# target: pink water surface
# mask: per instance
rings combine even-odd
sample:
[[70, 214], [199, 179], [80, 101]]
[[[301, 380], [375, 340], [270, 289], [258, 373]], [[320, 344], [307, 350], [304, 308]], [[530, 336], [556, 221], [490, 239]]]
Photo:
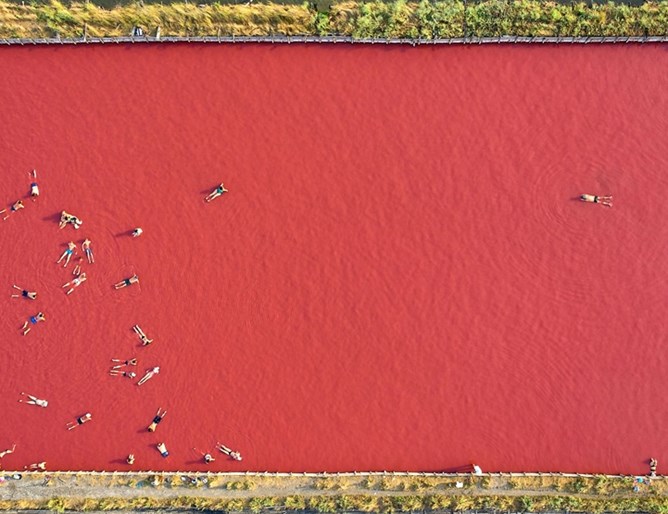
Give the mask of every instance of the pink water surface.
[[[668, 270], [668, 47], [655, 45], [431, 47], [218, 45], [130, 45], [126, 46], [14, 47], [0, 50], [0, 201], [7, 206], [29, 192], [28, 170], [37, 168], [42, 196], [1, 224], [0, 307], [0, 446], [18, 445], [1, 463], [6, 470], [45, 460], [50, 469], [127, 469], [126, 454], [136, 454], [135, 469], [328, 471], [359, 470], [455, 470], [474, 462], [485, 470], [613, 472], [646, 472], [649, 456], [668, 463], [666, 390]], [[73, 275], [55, 263], [68, 240], [92, 239], [96, 264], [83, 266], [90, 279], [68, 297], [61, 287]], [[106, 373], [112, 358], [139, 358], [138, 372], [160, 365], [161, 373], [141, 387]], [[217, 440], [243, 453], [241, 464], [219, 458], [207, 467], [193, 448], [212, 452]], [[82, 230], [58, 229], [57, 217], [63, 208], [84, 220]], [[612, 209], [575, 200], [580, 193], [615, 195]], [[12, 283], [38, 291], [38, 301], [10, 299]], [[23, 338], [18, 328], [40, 309], [48, 318]], [[17, 403], [21, 390], [50, 401], [47, 409]], [[230, 192], [209, 205], [201, 199], [222, 180]], [[130, 327], [137, 322], [156, 341], [142, 348]], [[145, 431], [158, 406], [169, 412], [154, 434]], [[64, 424], [89, 410], [94, 420], [70, 432]], [[115, 291], [111, 285], [137, 272], [140, 286]], [[172, 455], [162, 460], [154, 445], [164, 441]], [[138, 240], [127, 235], [136, 225], [145, 230]]]

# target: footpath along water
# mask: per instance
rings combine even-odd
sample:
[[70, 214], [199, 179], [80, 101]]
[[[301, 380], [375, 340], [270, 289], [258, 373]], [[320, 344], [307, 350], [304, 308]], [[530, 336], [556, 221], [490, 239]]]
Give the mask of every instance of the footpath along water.
[[[6, 470], [46, 460], [48, 469], [127, 470], [126, 455], [136, 454], [134, 469], [327, 471], [360, 470], [458, 470], [474, 462], [486, 470], [642, 473], [650, 456], [667, 463], [665, 387], [668, 214], [668, 81], [665, 45], [403, 48], [335, 46], [179, 46], [3, 48], [0, 82], [0, 194], [6, 207], [30, 191], [29, 170], [37, 168], [41, 197], [0, 224], [2, 301], [0, 361], [0, 447], [18, 447], [1, 461]], [[55, 264], [69, 240], [91, 239], [96, 264], [82, 263], [88, 279], [68, 297], [63, 290], [78, 256], [65, 269]], [[110, 359], [138, 358], [137, 379], [156, 366], [161, 371], [140, 387], [125, 377], [109, 376]], [[217, 441], [242, 452], [243, 462], [227, 461], [221, 453], [208, 467], [194, 449], [212, 452]], [[577, 201], [580, 193], [614, 194], [613, 209]], [[57, 228], [62, 209], [84, 220], [81, 229]], [[10, 298], [13, 283], [39, 292], [36, 302]], [[22, 391], [49, 401], [47, 409], [17, 402]], [[202, 198], [223, 180], [229, 192], [207, 205]], [[47, 318], [22, 337], [19, 328], [40, 310]], [[153, 434], [146, 430], [159, 407], [169, 412]], [[112, 285], [136, 273], [140, 284], [115, 291]], [[69, 432], [65, 424], [89, 412], [93, 420]], [[136, 324], [154, 341], [143, 347], [132, 327]], [[171, 455], [163, 459], [154, 446], [163, 441]], [[137, 226], [145, 232], [137, 239], [128, 234]]]

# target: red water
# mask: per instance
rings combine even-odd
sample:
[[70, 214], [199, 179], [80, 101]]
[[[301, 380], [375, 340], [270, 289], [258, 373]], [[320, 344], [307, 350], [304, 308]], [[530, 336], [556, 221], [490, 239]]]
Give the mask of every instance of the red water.
[[[666, 301], [668, 297], [668, 46], [509, 46], [414, 48], [330, 46], [164, 46], [10, 48], [0, 51], [0, 193], [5, 206], [29, 192], [28, 170], [37, 167], [42, 197], [0, 225], [2, 310], [0, 450], [15, 442], [18, 450], [1, 461], [6, 470], [45, 460], [50, 469], [126, 469], [125, 456], [135, 452], [137, 470], [454, 470], [475, 461], [485, 470], [646, 472], [649, 457], [668, 462], [666, 390]], [[60, 286], [73, 276], [55, 263], [69, 240], [92, 239], [96, 264], [84, 267], [90, 278], [69, 297]], [[139, 358], [138, 372], [160, 365], [161, 373], [141, 387], [106, 373], [112, 358]], [[241, 464], [219, 458], [207, 468], [193, 447], [211, 452], [217, 440], [244, 454]], [[613, 209], [574, 200], [579, 193], [615, 194]], [[82, 230], [58, 229], [57, 215], [63, 208], [84, 220]], [[14, 283], [39, 292], [36, 302], [9, 298]], [[40, 309], [48, 318], [23, 338], [18, 328]], [[17, 403], [21, 390], [50, 401], [47, 409]], [[222, 180], [230, 192], [209, 205], [201, 199]], [[154, 435], [145, 430], [159, 406], [169, 412]], [[117, 291], [111, 285], [136, 271], [141, 285]], [[94, 420], [70, 432], [64, 425], [89, 410]], [[142, 348], [131, 328], [137, 322], [155, 342]], [[163, 460], [154, 447], [163, 440], [172, 454]], [[138, 240], [126, 235], [136, 225], [145, 230]]]

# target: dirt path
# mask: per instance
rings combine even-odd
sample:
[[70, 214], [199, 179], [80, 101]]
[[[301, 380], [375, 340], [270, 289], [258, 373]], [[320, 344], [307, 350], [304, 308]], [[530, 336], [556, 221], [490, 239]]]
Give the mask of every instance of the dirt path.
[[[147, 497], [157, 499], [184, 497], [209, 498], [237, 498], [301, 496], [349, 495], [398, 496], [430, 494], [453, 495], [556, 496], [562, 495], [595, 498], [602, 495], [626, 498], [650, 493], [668, 497], [668, 481], [664, 478], [654, 480], [650, 486], [644, 484], [638, 492], [633, 491], [633, 478], [625, 477], [597, 482], [596, 489], [591, 488], [594, 480], [578, 482], [571, 478], [555, 476], [522, 478], [492, 476], [473, 479], [469, 476], [449, 477], [398, 477], [390, 476], [328, 477], [257, 475], [199, 475], [194, 486], [186, 475], [164, 474], [70, 474], [52, 473], [46, 474], [24, 473], [22, 480], [7, 480], [0, 485], [0, 500], [43, 500], [51, 498], [130, 498]], [[457, 489], [457, 482], [465, 486]]]

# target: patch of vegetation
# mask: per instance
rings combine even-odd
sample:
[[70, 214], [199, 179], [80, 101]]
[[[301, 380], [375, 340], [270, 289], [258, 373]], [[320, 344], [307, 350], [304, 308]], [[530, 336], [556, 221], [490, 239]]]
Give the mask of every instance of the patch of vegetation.
[[393, 0], [389, 1], [373, 0], [317, 0], [300, 4], [252, 3], [227, 4], [223, 3], [199, 4], [195, 2], [145, 3], [139, 0], [110, 8], [105, 8], [86, 1], [61, 2], [57, 0], [23, 2], [0, 0], [0, 37], [40, 38], [45, 37], [81, 37], [85, 31], [89, 37], [128, 36], [136, 25], [142, 27], [146, 34], [154, 35], [159, 27], [162, 36], [200, 36], [341, 35], [362, 38], [393, 38], [428, 39], [441, 38], [515, 36], [629, 36], [666, 35], [668, 23], [668, 0], [651, 0], [635, 7], [619, 3], [558, 2], [551, 0], [484, 0], [477, 2], [462, 0]]

